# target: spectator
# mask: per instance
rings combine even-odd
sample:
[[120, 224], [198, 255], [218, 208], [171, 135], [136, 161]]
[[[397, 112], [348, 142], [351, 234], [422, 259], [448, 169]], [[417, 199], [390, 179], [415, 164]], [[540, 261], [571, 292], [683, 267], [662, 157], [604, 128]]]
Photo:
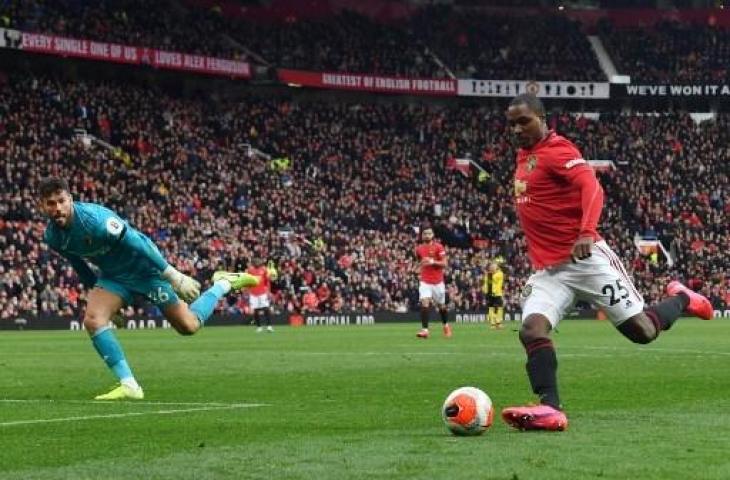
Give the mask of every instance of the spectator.
[[[412, 273], [412, 249], [416, 227], [426, 223], [442, 226], [459, 246], [450, 248], [449, 284], [455, 285], [450, 307], [461, 310], [486, 308], [486, 300], [478, 285], [482, 259], [502, 257], [509, 281], [504, 310], [514, 311], [529, 270], [523, 237], [518, 233], [510, 189], [514, 152], [506, 136], [502, 111], [479, 105], [430, 106], [377, 103], [338, 104], [251, 98], [239, 103], [173, 97], [154, 88], [140, 88], [131, 83], [73, 82], [26, 74], [0, 86], [0, 156], [5, 159], [0, 168], [0, 313], [4, 319], [30, 313], [78, 315], [85, 297], [72, 270], [40, 243], [45, 222], [35, 209], [35, 189], [40, 177], [52, 173], [68, 178], [78, 199], [108, 204], [156, 241], [174, 263], [205, 280], [218, 268], [244, 268], [255, 254], [275, 259], [280, 273], [273, 309], [294, 312], [304, 300], [301, 287], [309, 287], [307, 309], [318, 308], [316, 289], [326, 284], [329, 311], [400, 311], [417, 306], [417, 284]], [[619, 161], [619, 169], [599, 174], [607, 195], [601, 231], [617, 253], [630, 262], [638, 289], [652, 302], [662, 293], [655, 289], [675, 277], [689, 281], [721, 306], [727, 305], [728, 289], [730, 196], [726, 165], [730, 151], [730, 116], [722, 114], [697, 126], [687, 114], [627, 115], [604, 113], [599, 121], [565, 114], [551, 116], [548, 120], [579, 145], [586, 158], [609, 158]], [[489, 150], [496, 160], [483, 163], [490, 175], [488, 189], [444, 169], [444, 161], [450, 152], [476, 157]], [[283, 187], [264, 159], [255, 157], [242, 164], [238, 146], [249, 142], [266, 153], [289, 152], [292, 187]], [[107, 118], [110, 141], [129, 155], [129, 164], [71, 138], [73, 128], [84, 128], [95, 136], [104, 134], [98, 119]], [[676, 262], [670, 268], [662, 254], [656, 263], [637, 257], [633, 236], [652, 230]], [[88, 110], [84, 117], [73, 114], [81, 100]]]

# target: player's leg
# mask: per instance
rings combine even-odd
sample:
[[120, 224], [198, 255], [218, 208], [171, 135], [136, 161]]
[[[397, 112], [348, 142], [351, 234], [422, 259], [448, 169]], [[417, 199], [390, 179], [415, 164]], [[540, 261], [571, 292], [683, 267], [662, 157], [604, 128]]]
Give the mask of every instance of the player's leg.
[[604, 279], [595, 288], [601, 287], [602, 297], [595, 301], [607, 315], [622, 334], [634, 343], [647, 344], [656, 339], [662, 331], [670, 329], [676, 320], [685, 312], [707, 319], [712, 317], [712, 307], [708, 299], [686, 288], [678, 282], [671, 282], [667, 288], [668, 297], [661, 301], [647, 308], [620, 260], [604, 242], [598, 242], [595, 247], [598, 252], [595, 261], [602, 261], [604, 265], [597, 265], [596, 272], [603, 272]]
[[256, 333], [261, 332], [263, 331], [261, 323], [261, 309], [256, 307], [253, 311], [254, 323], [256, 327]]
[[560, 408], [557, 380], [557, 356], [550, 335], [552, 324], [550, 319], [543, 314], [535, 313], [529, 313], [523, 322], [519, 337], [527, 355], [526, 369], [533, 392], [538, 395], [540, 403], [550, 405], [556, 408]]
[[423, 282], [420, 282], [419, 287], [420, 317], [422, 326], [421, 330], [417, 334], [417, 338], [428, 338], [429, 334], [429, 319], [432, 301], [432, 291], [431, 286]]
[[491, 295], [489, 295], [487, 300], [488, 302], [488, 316], [489, 324], [492, 329], [496, 328], [496, 308], [494, 302], [494, 297]]
[[269, 294], [265, 294], [259, 295], [251, 295], [250, 298], [251, 306], [254, 310], [255, 319], [256, 319], [257, 332], [262, 332], [263, 330], [261, 319], [264, 318], [266, 322], [266, 328], [267, 332], [273, 332], [273, 328], [271, 323], [270, 302]]
[[132, 294], [121, 285], [109, 280], [100, 279], [96, 286], [87, 294], [87, 304], [83, 320], [84, 326], [90, 336], [93, 346], [99, 355], [118, 380], [120, 384], [107, 393], [94, 398], [100, 400], [143, 399], [144, 395], [143, 391], [136, 380], [126, 359], [124, 352], [110, 323], [110, 318], [132, 299]]
[[496, 299], [495, 316], [495, 326], [497, 329], [501, 329], [503, 325], [504, 313], [504, 306], [503, 297], [497, 295]]
[[[683, 314], [687, 314], [707, 320], [713, 319], [713, 308], [711, 302], [704, 296], [689, 289], [677, 281], [672, 281], [667, 287], [668, 297], [644, 310], [641, 314], [632, 317], [618, 327], [620, 332], [636, 343], [648, 343], [657, 338], [662, 331], [669, 330], [677, 319]], [[627, 330], [636, 329], [635, 325], [640, 325], [640, 331], [646, 333], [650, 324], [653, 328], [653, 336], [644, 334], [637, 337], [633, 337], [627, 334]]]
[[655, 340], [663, 330], [668, 330], [681, 315], [689, 303], [689, 299], [686, 294], [681, 293], [675, 296], [671, 296], [658, 303], [655, 304], [621, 322], [616, 326], [617, 330], [634, 343], [643, 344], [647, 344]]
[[257, 285], [259, 281], [258, 277], [245, 273], [216, 272], [213, 277], [213, 285], [188, 306], [185, 302], [179, 300], [169, 283], [160, 279], [153, 282], [153, 291], [157, 293], [157, 297], [148, 295], [162, 310], [166, 318], [177, 332], [183, 335], [192, 335], [200, 329], [210, 317], [219, 301], [230, 292]]
[[502, 412], [503, 419], [513, 427], [523, 430], [564, 430], [567, 426], [567, 418], [560, 408], [560, 400], [558, 391], [557, 372], [558, 363], [555, 349], [550, 336], [550, 332], [574, 303], [575, 294], [562, 282], [559, 271], [552, 272], [542, 271], [530, 277], [523, 293], [523, 320], [519, 337], [527, 355], [526, 370], [533, 391], [539, 398], [540, 406], [522, 406], [505, 408]]
[[448, 306], [446, 296], [445, 284], [442, 282], [432, 287], [432, 300], [437, 306], [442, 324], [443, 332], [444, 336], [448, 338], [452, 336], [452, 328], [449, 323], [448, 314]]
[[263, 314], [266, 322], [266, 326], [267, 332], [273, 332], [273, 329], [271, 315], [271, 308], [267, 306], [267, 307], [263, 308]]

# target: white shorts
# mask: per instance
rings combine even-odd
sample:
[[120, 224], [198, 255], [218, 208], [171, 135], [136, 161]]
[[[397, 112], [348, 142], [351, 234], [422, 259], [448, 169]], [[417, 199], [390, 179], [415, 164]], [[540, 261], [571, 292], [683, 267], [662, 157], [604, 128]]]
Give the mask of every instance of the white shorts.
[[267, 293], [260, 295], [250, 295], [249, 300], [250, 306], [252, 310], [262, 309], [270, 307], [270, 303], [269, 294]]
[[644, 306], [644, 300], [634, 286], [620, 260], [603, 240], [594, 244], [589, 258], [566, 263], [539, 271], [530, 276], [521, 297], [523, 322], [530, 314], [540, 314], [546, 316], [554, 328], [578, 300], [585, 301], [602, 310], [616, 327], [629, 318], [641, 312]]
[[432, 299], [432, 301], [438, 305], [444, 305], [446, 301], [446, 293], [445, 286], [444, 282], [436, 284], [431, 284], [421, 281], [419, 285], [419, 300], [428, 299]]

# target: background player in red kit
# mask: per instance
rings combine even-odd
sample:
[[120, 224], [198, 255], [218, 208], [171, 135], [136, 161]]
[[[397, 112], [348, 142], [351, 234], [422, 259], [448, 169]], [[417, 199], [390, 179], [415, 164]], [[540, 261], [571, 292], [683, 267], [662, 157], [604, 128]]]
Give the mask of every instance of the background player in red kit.
[[250, 305], [253, 312], [255, 324], [257, 328], [257, 332], [263, 331], [261, 320], [262, 314], [266, 321], [266, 328], [268, 332], [273, 332], [273, 328], [271, 323], [270, 302], [270, 295], [271, 281], [268, 270], [264, 265], [264, 258], [256, 257], [248, 268], [247, 273], [256, 275], [261, 278], [260, 284], [247, 290], [250, 296]]
[[422, 329], [417, 333], [418, 338], [429, 338], [429, 317], [432, 304], [436, 305], [440, 313], [443, 326], [443, 332], [446, 337], [451, 337], [452, 333], [451, 327], [448, 322], [448, 311], [446, 303], [446, 295], [444, 279], [444, 271], [447, 265], [447, 258], [445, 248], [438, 242], [434, 240], [433, 229], [427, 228], [422, 231], [423, 244], [417, 245], [416, 254], [420, 262], [419, 298], [421, 305], [421, 317]]
[[522, 296], [522, 323], [520, 339], [527, 353], [527, 373], [533, 390], [540, 398], [540, 405], [504, 408], [502, 416], [507, 423], [522, 430], [564, 430], [568, 423], [566, 415], [561, 411], [557, 385], [557, 358], [549, 333], [577, 300], [589, 301], [604, 312], [618, 331], [635, 343], [646, 344], [656, 339], [662, 330], [668, 330], [683, 312], [706, 319], [712, 318], [713, 311], [709, 300], [674, 280], [667, 287], [668, 298], [647, 308], [620, 261], [596, 231], [603, 204], [603, 191], [593, 171], [574, 144], [547, 128], [543, 104], [535, 96], [521, 94], [512, 100], [507, 112], [509, 126], [519, 145], [514, 184], [515, 201], [520, 222], [527, 240], [529, 258], [536, 272], [529, 278]]

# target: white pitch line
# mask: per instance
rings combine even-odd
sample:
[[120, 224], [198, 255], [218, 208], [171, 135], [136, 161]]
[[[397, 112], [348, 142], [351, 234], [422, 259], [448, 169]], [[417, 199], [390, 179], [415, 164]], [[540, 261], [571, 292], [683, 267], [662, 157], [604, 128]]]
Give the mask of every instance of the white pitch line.
[[[103, 405], [141, 405], [164, 406], [189, 406], [212, 407], [227, 407], [235, 405], [243, 405], [240, 403], [206, 402], [165, 402], [145, 401], [129, 400], [131, 401], [120, 402], [97, 400], [83, 400], [61, 399], [0, 399], [0, 403], [47, 403], [70, 404]], [[258, 406], [265, 406], [265, 404], [252, 404]]]
[[579, 348], [589, 350], [601, 350], [621, 352], [625, 352], [632, 350], [643, 353], [672, 353], [696, 355], [707, 356], [711, 356], [715, 355], [722, 356], [730, 356], [730, 352], [724, 351], [701, 350], [663, 347], [654, 347], [642, 348], [638, 346], [634, 350], [626, 347], [600, 346], [577, 346], [575, 347], [565, 347], [568, 348]]
[[152, 415], [163, 415], [183, 413], [234, 409], [239, 408], [251, 408], [267, 406], [266, 404], [232, 404], [225, 406], [215, 406], [168, 410], [160, 410], [144, 412], [129, 412], [123, 413], [66, 417], [46, 419], [23, 420], [6, 422], [0, 422], [0, 427], [35, 424], [69, 422], [99, 419], [119, 418]]

